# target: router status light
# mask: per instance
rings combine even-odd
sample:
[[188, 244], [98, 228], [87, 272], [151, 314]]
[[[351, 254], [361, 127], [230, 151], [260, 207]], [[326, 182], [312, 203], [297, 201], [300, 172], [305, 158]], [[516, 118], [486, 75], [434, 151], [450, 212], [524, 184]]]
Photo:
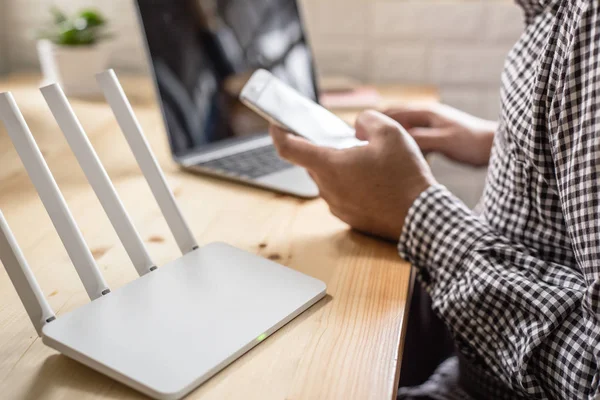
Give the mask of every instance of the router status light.
[[259, 335], [256, 340], [258, 342], [260, 342], [264, 340], [267, 336], [267, 335], [268, 334], [264, 333], [260, 335]]

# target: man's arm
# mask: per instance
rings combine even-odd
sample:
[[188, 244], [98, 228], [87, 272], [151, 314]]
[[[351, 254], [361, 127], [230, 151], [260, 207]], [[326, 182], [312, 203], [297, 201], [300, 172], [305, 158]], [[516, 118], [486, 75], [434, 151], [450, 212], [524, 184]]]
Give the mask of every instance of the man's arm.
[[594, 398], [598, 390], [596, 349], [600, 342], [592, 333], [589, 319], [584, 311], [584, 301], [588, 287], [583, 277], [571, 267], [542, 261], [534, 252], [499, 235], [477, 217], [442, 186], [432, 186], [417, 199], [409, 211], [399, 245], [400, 254], [419, 268], [421, 280], [433, 298], [433, 306], [453, 332], [461, 352], [474, 364], [482, 367], [515, 391], [544, 398]]
[[478, 218], [442, 186], [437, 185], [417, 145], [408, 133], [394, 121], [376, 112], [366, 112], [359, 117], [356, 124], [358, 139], [369, 141], [367, 145], [352, 149], [338, 150], [320, 147], [273, 127], [271, 132], [276, 146], [281, 156], [307, 169], [319, 187], [321, 195], [335, 215], [355, 229], [391, 240], [401, 237], [399, 248], [402, 255], [421, 270], [421, 278], [432, 295], [434, 306], [453, 332], [464, 355], [516, 391], [544, 398], [591, 398], [598, 390], [596, 353], [600, 343], [593, 333], [597, 326], [584, 311], [584, 299], [590, 286], [575, 265], [560, 265], [546, 262], [529, 249], [498, 234]]

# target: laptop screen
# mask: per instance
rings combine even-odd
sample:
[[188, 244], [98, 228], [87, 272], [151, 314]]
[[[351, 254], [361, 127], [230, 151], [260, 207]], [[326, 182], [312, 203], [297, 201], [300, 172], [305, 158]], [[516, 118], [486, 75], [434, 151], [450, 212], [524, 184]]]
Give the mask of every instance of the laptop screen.
[[171, 147], [177, 157], [206, 146], [226, 145], [232, 141], [266, 133], [267, 123], [243, 105], [237, 98], [241, 89], [254, 71], [259, 68], [267, 69], [311, 99], [317, 98], [312, 56], [307, 43], [296, 0], [138, 0], [139, 13], [143, 27]]

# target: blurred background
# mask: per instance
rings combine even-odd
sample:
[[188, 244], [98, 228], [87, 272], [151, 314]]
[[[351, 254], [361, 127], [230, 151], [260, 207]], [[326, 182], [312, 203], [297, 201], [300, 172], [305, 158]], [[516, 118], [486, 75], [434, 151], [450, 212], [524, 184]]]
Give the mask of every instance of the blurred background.
[[[523, 15], [512, 0], [300, 0], [320, 76], [345, 76], [369, 83], [385, 83], [435, 86], [440, 93], [441, 101], [483, 118], [495, 119], [498, 113], [500, 76], [505, 55], [523, 30]], [[87, 8], [99, 10], [106, 19], [109, 36], [102, 44], [107, 65], [121, 72], [146, 73], [148, 67], [132, 0], [0, 0], [0, 74], [17, 73], [40, 73], [40, 61], [36, 34], [52, 20], [51, 7], [56, 6], [68, 13]], [[474, 205], [482, 190], [485, 171], [456, 166], [438, 157], [433, 157], [432, 164], [438, 179], [449, 187], [470, 206]]]

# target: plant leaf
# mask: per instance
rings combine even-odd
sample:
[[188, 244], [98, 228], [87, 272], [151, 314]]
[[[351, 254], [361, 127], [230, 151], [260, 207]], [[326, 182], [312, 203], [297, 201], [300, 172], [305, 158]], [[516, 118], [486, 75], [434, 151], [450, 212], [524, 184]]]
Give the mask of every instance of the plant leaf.
[[38, 31], [35, 35], [40, 39], [47, 39], [58, 45], [71, 46], [92, 45], [111, 36], [104, 32], [106, 23], [106, 19], [100, 12], [90, 9], [85, 9], [81, 11], [72, 18], [67, 17], [60, 9], [52, 6], [51, 11], [53, 18], [53, 24], [46, 28]]
[[54, 6], [50, 9], [51, 15], [52, 13], [54, 23], [58, 25], [66, 21], [67, 17], [58, 7]]
[[100, 12], [93, 10], [84, 10], [79, 13], [79, 18], [83, 18], [87, 21], [87, 25], [91, 27], [97, 27], [105, 24], [106, 21], [104, 17]]

